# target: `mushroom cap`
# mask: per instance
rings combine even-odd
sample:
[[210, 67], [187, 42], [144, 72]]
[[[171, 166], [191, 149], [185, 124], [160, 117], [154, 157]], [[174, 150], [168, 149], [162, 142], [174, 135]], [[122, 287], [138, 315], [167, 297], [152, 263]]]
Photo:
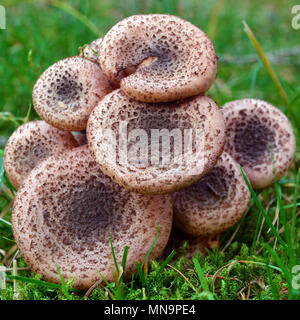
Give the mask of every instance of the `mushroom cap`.
[[42, 120], [28, 122], [18, 127], [10, 137], [5, 147], [4, 154], [4, 168], [9, 179], [13, 186], [18, 189], [33, 168], [43, 160], [51, 156], [68, 150], [78, 146], [77, 142], [70, 133], [53, 127]]
[[205, 237], [218, 234], [228, 229], [241, 219], [250, 204], [251, 196], [238, 165], [229, 154], [223, 152], [216, 165], [211, 171], [198, 182], [185, 189], [173, 194], [174, 212], [174, 223], [178, 229], [191, 235], [199, 237]]
[[98, 64], [81, 57], [70, 57], [59, 61], [51, 66], [40, 76], [35, 85], [33, 91], [33, 101], [34, 107], [41, 118], [50, 124], [60, 129], [72, 131], [76, 131], [85, 130], [88, 118], [92, 110], [99, 100], [112, 90], [108, 80], [103, 73]]
[[[226, 125], [226, 142], [224, 150], [230, 154], [243, 168], [253, 188], [258, 189], [264, 188], [274, 183], [274, 166], [276, 170], [277, 180], [288, 170], [294, 156], [296, 147], [296, 141], [293, 129], [287, 117], [277, 108], [265, 101], [254, 99], [242, 99], [230, 102], [224, 105], [222, 109]], [[272, 148], [274, 156], [274, 165], [272, 162]]]
[[78, 144], [78, 146], [84, 145], [87, 144], [86, 133], [86, 131], [71, 131], [72, 135]]
[[84, 47], [81, 52], [80, 56], [81, 56], [92, 61], [97, 62], [99, 57], [99, 50], [100, 44], [101, 44], [103, 39], [102, 38], [98, 38], [89, 44], [84, 46]]
[[154, 259], [161, 253], [168, 240], [172, 224], [172, 201], [170, 196], [147, 196], [128, 192], [112, 182], [110, 178], [103, 174], [93, 159], [87, 146], [82, 146], [65, 153], [63, 157], [54, 156], [47, 159], [32, 171], [18, 192], [15, 199], [12, 218], [13, 233], [19, 249], [24, 259], [34, 272], [41, 274], [44, 279], [51, 282], [60, 283], [60, 278], [57, 272], [57, 264], [65, 280], [75, 278], [73, 286], [80, 289], [86, 289], [101, 279], [99, 272], [109, 281], [114, 281], [115, 269], [110, 243], [110, 234], [112, 234], [113, 246], [118, 264], [121, 265], [125, 245], [130, 247], [128, 254], [125, 275], [126, 280], [136, 269], [135, 261], [142, 263], [154, 240], [157, 233], [157, 223], [159, 227], [159, 236], [148, 259]]
[[89, 119], [87, 129], [87, 138], [89, 146], [102, 171], [109, 176], [118, 184], [131, 191], [148, 194], [160, 194], [172, 192], [183, 188], [197, 181], [213, 167], [222, 152], [225, 141], [225, 128], [222, 112], [213, 100], [206, 96], [198, 96], [180, 101], [162, 104], [154, 104], [139, 102], [128, 97], [119, 88], [108, 95], [95, 107]]
[[166, 102], [180, 99], [206, 92], [215, 80], [217, 73], [217, 58], [213, 44], [206, 34], [196, 26], [178, 17], [165, 14], [133, 15], [117, 23], [105, 36], [100, 46], [99, 61], [103, 71], [112, 82], [119, 83], [125, 94], [136, 100], [146, 102]]

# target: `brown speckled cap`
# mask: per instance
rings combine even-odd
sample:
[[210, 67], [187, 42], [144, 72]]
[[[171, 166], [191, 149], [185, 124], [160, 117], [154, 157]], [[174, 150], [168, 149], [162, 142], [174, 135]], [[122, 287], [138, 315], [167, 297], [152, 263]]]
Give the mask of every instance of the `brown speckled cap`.
[[34, 167], [43, 160], [55, 154], [66, 151], [79, 145], [78, 144], [70, 133], [53, 127], [43, 121], [32, 121], [20, 126], [10, 137], [5, 147], [4, 154], [4, 167], [7, 175], [10, 181], [15, 188], [19, 188], [23, 182], [23, 181]]
[[[213, 167], [222, 152], [225, 141], [225, 127], [222, 112], [213, 100], [206, 96], [198, 96], [180, 101], [162, 104], [154, 104], [139, 102], [128, 97], [120, 89], [114, 91], [105, 97], [94, 109], [89, 119], [87, 129], [87, 138], [89, 146], [97, 162], [105, 174], [109, 176], [116, 182], [128, 190], [141, 193], [160, 194], [171, 192], [181, 189], [197, 181]], [[116, 147], [105, 133], [110, 131], [115, 135]], [[191, 132], [191, 140], [187, 132]], [[199, 139], [196, 131], [200, 132]], [[199, 142], [201, 147], [196, 148]], [[144, 137], [144, 141], [138, 140]]]
[[160, 230], [158, 239], [148, 259], [153, 259], [160, 255], [168, 240], [172, 224], [172, 201], [170, 196], [148, 196], [128, 192], [112, 182], [110, 178], [103, 174], [93, 159], [87, 146], [81, 146], [70, 151], [59, 157], [54, 156], [47, 159], [32, 171], [18, 192], [14, 204], [12, 219], [13, 233], [17, 244], [24, 259], [34, 272], [42, 275], [43, 279], [60, 284], [60, 278], [57, 272], [57, 263], [65, 280], [75, 278], [73, 286], [80, 289], [87, 289], [97, 281], [102, 281], [98, 271], [109, 281], [114, 281], [115, 269], [109, 240], [111, 234], [118, 264], [121, 265], [124, 247], [130, 245], [125, 274], [125, 278], [131, 277], [132, 272], [136, 271], [135, 261], [142, 263], [156, 236], [158, 223]]
[[79, 57], [70, 57], [59, 61], [50, 67], [40, 76], [35, 85], [33, 91], [33, 101], [34, 107], [41, 118], [50, 124], [60, 129], [74, 131], [85, 130], [86, 126], [87, 120], [92, 110], [99, 100], [112, 90], [108, 80], [103, 73], [98, 64], [86, 59]]
[[[226, 124], [226, 141], [225, 150], [242, 166], [254, 189], [260, 189], [269, 186], [274, 182], [274, 167], [275, 167], [278, 180], [288, 169], [294, 157], [296, 145], [296, 141], [291, 124], [288, 119], [280, 110], [269, 103], [258, 99], [242, 99], [227, 103], [223, 106], [222, 110]], [[272, 148], [274, 155], [274, 165], [272, 163]]]
[[89, 44], [83, 47], [81, 52], [80, 55], [82, 57], [90, 60], [96, 62], [98, 62], [99, 56], [99, 50], [100, 44], [101, 44], [103, 39], [102, 38], [98, 38]]
[[121, 89], [129, 96], [137, 100], [147, 102], [166, 102], [180, 99], [206, 92], [215, 80], [217, 73], [217, 58], [213, 44], [206, 34], [196, 26], [178, 17], [165, 14], [150, 14], [148, 15], [137, 15], [126, 18], [115, 25], [105, 36], [100, 46], [100, 52], [99, 61], [104, 72], [110, 80], [116, 83], [120, 82]]
[[200, 236], [205, 237], [218, 234], [226, 230], [231, 227], [242, 218], [250, 203], [251, 196], [238, 165], [229, 154], [223, 152], [216, 165], [211, 171], [198, 182], [185, 189], [173, 194], [174, 210], [174, 222], [177, 228], [185, 232], [194, 236]]

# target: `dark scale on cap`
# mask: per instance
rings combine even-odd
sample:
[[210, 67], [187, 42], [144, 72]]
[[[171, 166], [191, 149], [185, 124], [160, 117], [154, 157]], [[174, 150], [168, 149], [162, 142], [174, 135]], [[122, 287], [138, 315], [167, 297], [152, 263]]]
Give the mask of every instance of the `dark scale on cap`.
[[4, 153], [4, 167], [7, 175], [14, 187], [19, 188], [32, 169], [43, 160], [53, 155], [70, 150], [78, 145], [76, 141], [70, 133], [51, 126], [43, 121], [31, 121], [19, 127], [10, 137], [6, 145]]
[[254, 189], [261, 189], [274, 183], [274, 173], [272, 161], [272, 151], [274, 156], [274, 163], [278, 179], [285, 174], [289, 167], [294, 156], [296, 144], [292, 127], [288, 119], [280, 110], [269, 103], [258, 99], [242, 99], [227, 103], [223, 106], [222, 110], [226, 124], [226, 142], [224, 150], [230, 154], [237, 162], [241, 164], [250, 181]]
[[36, 83], [33, 90], [33, 101], [35, 109], [41, 118], [55, 127], [65, 130], [84, 130], [86, 127], [87, 120], [90, 113], [96, 104], [108, 93], [113, 89], [98, 64], [86, 59], [79, 57], [71, 57], [59, 61], [47, 69], [40, 77]]
[[[120, 90], [116, 90], [104, 98], [94, 109], [89, 119], [87, 130], [87, 138], [89, 146], [95, 158], [102, 170], [116, 182], [125, 188], [135, 192], [155, 194], [173, 192], [181, 189], [197, 181], [213, 167], [222, 152], [225, 141], [225, 133], [224, 120], [220, 110], [213, 100], [206, 96], [200, 96], [170, 103], [154, 104], [139, 102], [128, 97]], [[143, 144], [144, 152], [134, 149], [142, 136], [130, 135], [137, 129], [142, 129], [146, 140]], [[117, 148], [110, 148], [111, 142], [104, 133], [108, 130], [112, 130], [117, 140]], [[121, 142], [120, 129], [122, 121], [126, 121], [127, 136]], [[191, 134], [192, 140], [188, 144], [188, 130]], [[125, 161], [119, 161], [125, 157]], [[133, 148], [134, 152], [130, 152]]]
[[110, 80], [116, 83], [120, 83], [121, 89], [129, 96], [137, 100], [147, 102], [163, 102], [172, 101], [203, 93], [209, 89], [216, 77], [217, 71], [217, 59], [214, 47], [207, 35], [197, 27], [179, 17], [163, 14], [142, 15], [132, 16], [121, 21], [112, 28], [105, 36], [100, 46], [100, 55], [99, 60], [104, 72]]
[[238, 165], [229, 154], [223, 152], [216, 165], [211, 171], [198, 182], [187, 188], [174, 194], [173, 196], [174, 206], [174, 220], [176, 227], [182, 231], [194, 236], [201, 237], [216, 235], [226, 230], [231, 227], [242, 218], [250, 203], [251, 196]]
[[135, 261], [142, 263], [153, 242], [157, 232], [157, 223], [159, 227], [159, 237], [148, 259], [154, 259], [161, 253], [167, 242], [171, 230], [172, 220], [172, 202], [170, 196], [150, 196], [131, 193], [121, 188], [102, 172], [93, 159], [87, 146], [82, 146], [69, 151], [62, 156], [48, 158], [32, 171], [19, 191], [15, 199], [12, 217], [13, 232], [19, 249], [26, 263], [36, 272], [42, 275], [45, 280], [60, 283], [60, 278], [56, 270], [57, 263], [65, 280], [75, 278], [74, 286], [83, 290], [93, 285], [96, 281], [101, 280], [98, 271], [109, 281], [114, 281], [115, 269], [112, 258], [109, 239], [111, 234], [118, 264], [121, 265], [124, 247], [130, 246], [125, 273], [125, 278], [130, 277], [132, 272], [136, 271]]
[[240, 164], [243, 165], [248, 163], [252, 163], [255, 165], [265, 162], [271, 162], [271, 149], [275, 142], [274, 135], [273, 131], [266, 125], [260, 120], [250, 119], [249, 121], [245, 120], [246, 124], [244, 122], [240, 123], [232, 124], [232, 127], [235, 127], [235, 134], [233, 140], [235, 150], [239, 155], [237, 159]]

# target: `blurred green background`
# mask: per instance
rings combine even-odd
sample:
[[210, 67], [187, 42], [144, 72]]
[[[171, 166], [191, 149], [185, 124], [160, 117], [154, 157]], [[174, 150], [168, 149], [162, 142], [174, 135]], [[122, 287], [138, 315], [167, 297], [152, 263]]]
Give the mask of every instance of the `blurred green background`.
[[[291, 99], [299, 93], [300, 85], [300, 30], [293, 30], [291, 23], [292, 17], [291, 8], [298, 2], [277, 0], [270, 1], [254, 0], [243, 1], [223, 0], [164, 0], [160, 1], [150, 0], [129, 0], [113, 1], [109, 0], [93, 1], [20, 1], [9, 0], [0, 2], [6, 9], [7, 30], [0, 30], [0, 112], [0, 148], [4, 145], [8, 135], [16, 128], [19, 118], [25, 116], [32, 101], [31, 94], [36, 78], [50, 65], [62, 58], [78, 54], [78, 47], [90, 42], [99, 36], [103, 36], [116, 22], [127, 16], [143, 13], [167, 13], [179, 15], [197, 25], [210, 35], [215, 45], [219, 60], [218, 79], [209, 92], [219, 105], [231, 100], [250, 96], [267, 100], [279, 107], [286, 113], [286, 107], [277, 90], [243, 29], [242, 19], [246, 21], [260, 42], [265, 52], [272, 55], [271, 62], [284, 88]], [[294, 103], [293, 107], [299, 119], [299, 103]], [[37, 117], [33, 110], [31, 118]]]

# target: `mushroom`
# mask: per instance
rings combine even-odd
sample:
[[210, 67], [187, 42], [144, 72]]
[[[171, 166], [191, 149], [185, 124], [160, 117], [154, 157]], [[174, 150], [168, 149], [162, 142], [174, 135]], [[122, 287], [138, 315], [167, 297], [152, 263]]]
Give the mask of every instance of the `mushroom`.
[[35, 85], [33, 91], [33, 103], [35, 109], [41, 118], [50, 124], [60, 129], [72, 131], [76, 131], [85, 130], [88, 118], [92, 110], [99, 100], [113, 89], [98, 64], [84, 58], [78, 57], [70, 57], [59, 61], [50, 67], [40, 76]]
[[225, 128], [222, 112], [213, 100], [206, 96], [199, 96], [175, 102], [162, 104], [154, 104], [139, 102], [128, 97], [120, 89], [114, 91], [103, 98], [90, 115], [87, 128], [87, 136], [88, 144], [101, 170], [121, 186], [131, 191], [148, 194], [160, 194], [173, 192], [188, 186], [197, 181], [204, 175], [213, 168], [222, 152], [225, 141]]
[[89, 44], [84, 46], [81, 51], [80, 54], [81, 57], [88, 59], [94, 62], [98, 62], [99, 54], [99, 48], [101, 43], [103, 39], [102, 38], [98, 38]]
[[74, 138], [78, 144], [79, 146], [87, 144], [86, 133], [85, 129], [84, 131], [73, 131], [71, 132]]
[[110, 244], [110, 234], [112, 239], [114, 251], [118, 264], [121, 265], [125, 245], [130, 247], [127, 258], [126, 270], [122, 270], [127, 280], [136, 269], [136, 261], [142, 263], [151, 247], [157, 233], [157, 224], [159, 228], [159, 236], [149, 256], [149, 260], [154, 259], [160, 255], [168, 240], [172, 224], [172, 203], [171, 196], [149, 196], [128, 192], [112, 182], [110, 178], [103, 174], [93, 159], [87, 146], [81, 146], [65, 153], [61, 156], [54, 156], [47, 159], [34, 168], [18, 192], [15, 199], [12, 216], [12, 226], [15, 239], [23, 258], [33, 271], [42, 275], [45, 280], [60, 284], [60, 277], [56, 270], [58, 264], [64, 280], [74, 279], [73, 287], [80, 289], [88, 288], [98, 281], [102, 281], [99, 272], [110, 282], [115, 280], [116, 272]]
[[250, 203], [251, 195], [238, 165], [229, 154], [223, 152], [216, 165], [213, 169], [198, 182], [185, 189], [173, 194], [174, 212], [174, 222], [177, 228], [184, 232], [197, 237], [207, 237], [217, 235], [228, 229], [241, 219], [243, 215], [248, 208]]
[[[286, 116], [277, 108], [265, 101], [254, 99], [242, 99], [226, 103], [222, 109], [226, 125], [226, 144], [224, 150], [230, 154], [243, 168], [251, 184], [254, 189], [259, 189], [267, 187], [274, 183], [274, 168], [276, 172], [277, 179], [283, 176], [288, 169], [294, 157], [296, 146], [296, 141], [291, 124]], [[273, 153], [273, 162], [272, 159], [272, 151]]]
[[11, 135], [5, 147], [4, 154], [4, 167], [7, 175], [10, 181], [15, 188], [18, 189], [33, 168], [44, 159], [58, 153], [74, 148], [78, 145], [71, 133], [53, 127], [43, 121], [39, 120], [40, 121], [32, 121], [22, 125]]
[[135, 100], [146, 102], [166, 102], [180, 99], [206, 92], [215, 80], [217, 73], [217, 58], [213, 44], [206, 34], [196, 26], [178, 17], [165, 14], [133, 15], [121, 21], [111, 28], [104, 38], [100, 46], [99, 61], [103, 71], [111, 81], [118, 84], [120, 81], [120, 86], [124, 93]]

